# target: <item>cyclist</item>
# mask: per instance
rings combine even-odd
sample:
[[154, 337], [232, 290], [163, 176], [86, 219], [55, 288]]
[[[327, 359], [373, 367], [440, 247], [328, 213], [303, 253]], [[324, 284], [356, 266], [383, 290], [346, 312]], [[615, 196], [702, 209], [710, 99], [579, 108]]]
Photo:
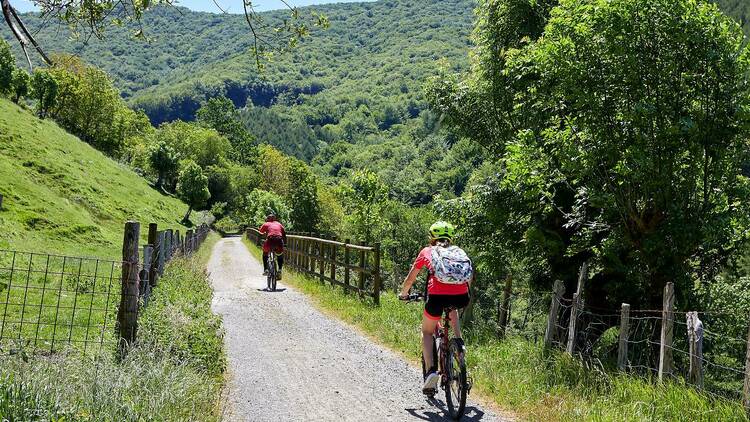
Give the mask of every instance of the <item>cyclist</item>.
[[276, 214], [269, 214], [266, 219], [266, 222], [259, 228], [259, 232], [266, 235], [266, 239], [263, 244], [262, 248], [263, 252], [263, 260], [264, 276], [268, 275], [268, 259], [269, 253], [273, 250], [277, 256], [278, 268], [277, 278], [281, 280], [282, 271], [284, 260], [283, 256], [284, 246], [286, 243], [286, 233], [284, 227], [277, 219]]
[[[428, 268], [427, 297], [425, 303], [422, 324], [422, 336], [423, 356], [427, 370], [424, 376], [423, 393], [428, 394], [433, 393], [437, 388], [439, 377], [437, 373], [437, 362], [433, 362], [433, 352], [434, 342], [433, 337], [444, 310], [449, 307], [454, 308], [450, 315], [450, 320], [457, 340], [462, 343], [460, 328], [458, 324], [458, 310], [467, 306], [470, 300], [469, 287], [474, 276], [470, 261], [463, 251], [456, 247], [451, 247], [455, 229], [453, 225], [442, 220], [432, 225], [429, 230], [431, 239], [430, 245], [421, 250], [403, 283], [400, 297], [403, 301], [408, 298], [410, 290], [422, 268]], [[451, 279], [448, 283], [441, 281], [436, 273], [437, 265], [442, 275], [446, 271], [446, 267], [442, 264], [451, 259], [450, 254], [458, 250], [464, 258], [467, 265], [463, 269], [463, 274], [457, 277], [461, 282]], [[449, 267], [460, 267], [460, 265]]]

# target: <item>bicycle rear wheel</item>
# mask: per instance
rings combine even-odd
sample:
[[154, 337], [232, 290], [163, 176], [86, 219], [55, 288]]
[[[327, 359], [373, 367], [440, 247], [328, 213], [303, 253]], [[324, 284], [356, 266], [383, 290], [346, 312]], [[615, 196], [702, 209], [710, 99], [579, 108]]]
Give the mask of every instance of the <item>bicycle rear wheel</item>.
[[276, 291], [277, 286], [278, 272], [276, 261], [274, 261], [273, 265], [272, 265], [274, 269], [273, 272], [273, 276], [271, 282], [272, 286], [271, 289], [272, 291]]
[[272, 259], [269, 257], [267, 280], [267, 291], [275, 291], [276, 270], [276, 266], [275, 259]]
[[447, 383], [445, 387], [446, 401], [451, 418], [458, 420], [464, 415], [465, 408], [468, 390], [467, 375], [463, 346], [455, 339], [451, 339], [445, 368]]

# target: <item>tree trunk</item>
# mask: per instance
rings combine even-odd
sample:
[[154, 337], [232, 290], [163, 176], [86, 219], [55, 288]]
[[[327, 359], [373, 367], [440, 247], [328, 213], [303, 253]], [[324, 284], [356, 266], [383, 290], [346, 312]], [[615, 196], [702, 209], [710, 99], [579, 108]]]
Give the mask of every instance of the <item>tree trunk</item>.
[[192, 211], [192, 206], [189, 206], [188, 210], [186, 214], [183, 219], [183, 222], [187, 223], [189, 222], [189, 218]]

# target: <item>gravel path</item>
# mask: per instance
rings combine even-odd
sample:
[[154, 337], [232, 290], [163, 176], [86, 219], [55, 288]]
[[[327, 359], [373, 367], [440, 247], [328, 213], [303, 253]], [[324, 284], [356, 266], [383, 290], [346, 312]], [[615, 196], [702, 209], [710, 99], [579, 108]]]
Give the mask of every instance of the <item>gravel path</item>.
[[[401, 421], [421, 420], [445, 421], [443, 399], [428, 403], [420, 391], [421, 373], [398, 356], [369, 340], [350, 327], [319, 312], [304, 295], [281, 284], [277, 287], [285, 291], [271, 293], [262, 291], [265, 285], [261, 264], [251, 256], [238, 236], [222, 239], [215, 247], [208, 267], [215, 292], [212, 309], [223, 317], [229, 366], [229, 377], [225, 420], [238, 421]], [[467, 405], [467, 421], [491, 421], [500, 419], [474, 405]]]

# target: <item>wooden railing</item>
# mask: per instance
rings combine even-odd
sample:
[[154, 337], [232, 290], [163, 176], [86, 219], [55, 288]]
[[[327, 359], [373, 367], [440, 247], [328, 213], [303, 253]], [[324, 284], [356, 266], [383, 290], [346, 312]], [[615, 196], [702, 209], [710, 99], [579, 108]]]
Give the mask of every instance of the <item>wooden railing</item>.
[[[284, 266], [318, 279], [322, 282], [328, 281], [332, 284], [343, 287], [347, 292], [352, 291], [356, 292], [363, 296], [371, 296], [376, 304], [379, 304], [382, 281], [380, 272], [381, 256], [381, 248], [379, 242], [372, 246], [352, 244], [350, 240], [342, 242], [336, 240], [317, 237], [312, 233], [288, 235], [285, 247], [285, 259]], [[248, 229], [246, 233], [249, 239], [255, 244], [259, 246], [263, 243], [263, 236], [255, 229]]]

